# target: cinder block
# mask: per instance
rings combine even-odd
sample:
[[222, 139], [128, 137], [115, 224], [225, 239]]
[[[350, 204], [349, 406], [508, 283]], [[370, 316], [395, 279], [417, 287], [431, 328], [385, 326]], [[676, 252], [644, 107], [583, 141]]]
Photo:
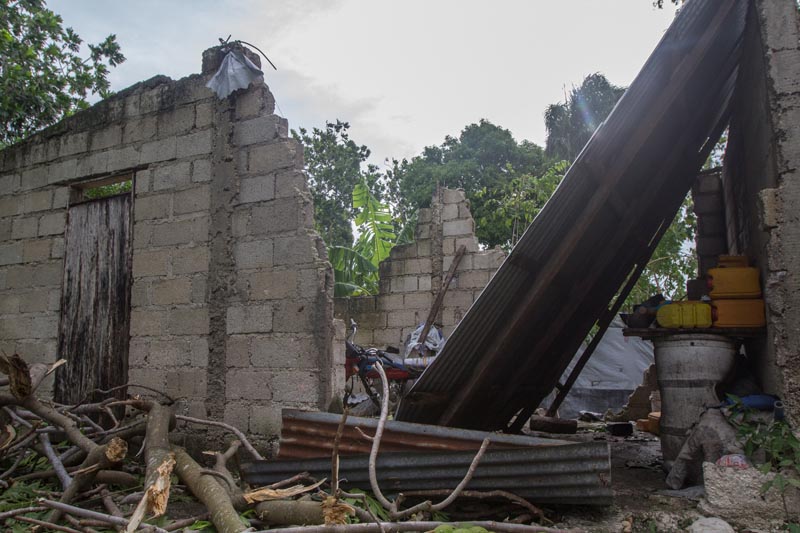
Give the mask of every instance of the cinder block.
[[147, 220], [165, 218], [169, 218], [171, 214], [172, 193], [146, 196], [136, 196], [133, 207], [135, 220]]
[[465, 248], [466, 252], [470, 253], [479, 252], [479, 247], [477, 239], [472, 235], [465, 237], [459, 237], [455, 239], [454, 247], [456, 251], [462, 244]]
[[693, 196], [694, 206], [694, 212], [699, 215], [708, 214], [718, 214], [723, 212], [723, 202], [721, 194], [699, 194]]
[[275, 266], [307, 264], [318, 260], [316, 249], [311, 242], [302, 236], [292, 236], [290, 237], [279, 237], [274, 239], [274, 246], [273, 263]]
[[268, 142], [282, 137], [284, 138], [288, 136], [288, 122], [283, 118], [273, 115], [268, 115], [238, 122], [234, 127], [234, 132], [233, 143], [239, 146], [245, 146], [258, 143]]
[[257, 177], [242, 179], [240, 184], [239, 199], [239, 203], [246, 203], [267, 201], [275, 198], [275, 176], [259, 176]]
[[317, 373], [309, 371], [291, 370], [275, 371], [272, 377], [272, 383], [273, 401], [278, 403], [285, 402], [291, 402], [304, 403], [316, 405], [318, 403], [321, 390], [321, 384]]
[[208, 310], [205, 306], [200, 308], [180, 308], [170, 310], [168, 314], [168, 330], [170, 334], [177, 335], [207, 335], [209, 332], [209, 319]]
[[38, 228], [38, 217], [30, 217], [26, 218], [17, 218], [12, 221], [12, 239], [20, 239], [33, 238], [37, 236]]
[[50, 239], [23, 240], [22, 253], [22, 260], [26, 262], [35, 262], [50, 259], [51, 243]]
[[473, 290], [459, 290], [456, 288], [451, 287], [445, 295], [443, 301], [443, 307], [467, 309], [473, 304]]
[[226, 340], [225, 352], [226, 356], [226, 366], [231, 367], [250, 367], [250, 351], [252, 335], [229, 335]]
[[697, 223], [698, 233], [702, 236], [707, 236], [724, 235], [726, 231], [724, 219], [722, 216], [708, 215], [697, 216]]
[[120, 144], [122, 140], [122, 125], [112, 125], [101, 130], [91, 132], [90, 150], [94, 151], [103, 150]]
[[418, 286], [420, 291], [430, 291], [432, 288], [432, 277], [429, 275], [423, 275], [418, 277]]
[[318, 316], [316, 307], [313, 301], [291, 300], [283, 300], [275, 302], [272, 320], [273, 330], [277, 332], [290, 333], [317, 332], [321, 325], [317, 322]]
[[184, 186], [190, 183], [191, 179], [189, 162], [182, 162], [156, 168], [153, 172], [153, 190], [156, 191]]
[[505, 253], [498, 250], [489, 250], [487, 251], [472, 255], [473, 268], [478, 269], [495, 270], [499, 268], [505, 258]]
[[[133, 254], [132, 265], [133, 263], [133, 277], [138, 278], [146, 276], [165, 276], [169, 274], [170, 254], [169, 250], [145, 250], [136, 250]], [[178, 253], [185, 250], [180, 250]]]
[[78, 157], [76, 173], [82, 176], [91, 176], [100, 174], [104, 174], [108, 172], [108, 161], [109, 157], [108, 152], [94, 152]]
[[403, 303], [403, 308], [408, 309], [418, 309], [429, 310], [433, 303], [433, 295], [429, 292], [424, 292], [420, 293], [410, 293], [403, 295], [390, 295], [393, 296], [401, 296]]
[[62, 157], [86, 152], [88, 149], [88, 144], [89, 136], [88, 132], [81, 132], [83, 133], [78, 133], [61, 136], [61, 145], [59, 149], [59, 153]]
[[191, 280], [186, 277], [178, 277], [180, 278], [152, 281], [152, 303], [155, 305], [163, 305], [186, 304], [191, 303]]
[[211, 153], [212, 139], [212, 130], [204, 130], [202, 131], [181, 136], [177, 138], [177, 157], [182, 158]]
[[432, 255], [431, 250], [431, 240], [418, 240], [416, 243], [416, 250], [418, 257], [422, 258], [423, 257], [428, 257]]
[[308, 186], [307, 177], [304, 172], [297, 170], [289, 170], [276, 173], [275, 178], [275, 198], [295, 197], [300, 193], [308, 193]]
[[248, 171], [255, 174], [268, 174], [278, 170], [292, 168], [301, 168], [302, 164], [302, 149], [297, 142], [291, 139], [280, 141], [260, 146], [254, 146], [249, 148]]
[[106, 151], [108, 157], [107, 164], [107, 172], [113, 172], [131, 169], [138, 164], [140, 157], [139, 150], [133, 146], [128, 146], [123, 148]]
[[11, 240], [12, 224], [12, 218], [0, 218], [0, 241], [7, 241]]
[[387, 319], [388, 319], [388, 328], [395, 328], [412, 327], [425, 320], [425, 317], [421, 315], [419, 311], [409, 310], [403, 311], [395, 311], [388, 313]]
[[458, 219], [460, 220], [443, 221], [443, 236], [451, 236], [470, 235], [474, 233], [473, 220], [468, 220]]
[[43, 191], [33, 192], [26, 194], [23, 198], [23, 212], [28, 213], [50, 209], [52, 204], [52, 190], [45, 190]]
[[164, 161], [177, 158], [177, 139], [173, 137], [155, 141], [147, 142], [141, 146], [139, 164], [148, 164], [156, 162]]
[[708, 174], [706, 175], [701, 175], [696, 178], [692, 186], [692, 194], [713, 193], [718, 193], [722, 191], [722, 182], [718, 174]]
[[243, 333], [266, 333], [272, 331], [273, 325], [273, 310], [271, 305], [252, 305], [233, 307], [228, 307], [227, 314], [226, 326], [228, 334]]
[[5, 197], [0, 197], [0, 217], [7, 217], [14, 216], [20, 213], [22, 208], [22, 203], [18, 196], [7, 196]]
[[241, 93], [236, 99], [236, 117], [239, 119], [271, 114], [274, 110], [274, 99], [266, 86], [256, 88], [252, 87], [245, 92]]
[[160, 368], [168, 368], [180, 366], [187, 366], [188, 352], [188, 345], [185, 340], [179, 337], [173, 337], [165, 339], [153, 339], [149, 344], [149, 353], [147, 359], [147, 364], [153, 367]]
[[14, 192], [18, 190], [20, 186], [20, 174], [6, 174], [1, 176], [0, 177], [0, 195], [6, 195]]
[[271, 300], [289, 298], [296, 295], [297, 281], [297, 272], [294, 270], [268, 270], [245, 275], [240, 275], [240, 279], [244, 281], [249, 289], [246, 293], [246, 298], [253, 300]]
[[190, 219], [175, 221], [159, 224], [153, 229], [152, 242], [154, 246], [163, 246], [194, 243], [203, 243], [208, 241], [208, 216], [204, 215]]
[[466, 201], [466, 196], [464, 190], [460, 189], [451, 189], [443, 188], [442, 191], [442, 198], [444, 204], [452, 204]]
[[140, 309], [131, 309], [130, 329], [132, 337], [145, 336], [159, 336], [166, 334], [166, 326], [167, 312], [162, 310]]
[[209, 268], [209, 250], [207, 246], [196, 246], [194, 247], [177, 249], [172, 252], [172, 273], [176, 275], [203, 272], [207, 272]]
[[487, 284], [489, 280], [489, 273], [485, 271], [471, 271], [469, 272], [463, 272], [458, 274], [458, 288], [462, 289], [467, 288], [484, 288]]
[[405, 270], [407, 274], [431, 273], [432, 269], [432, 264], [431, 259], [425, 258], [427, 259], [410, 259], [405, 262]]
[[391, 292], [395, 293], [404, 292], [411, 292], [419, 290], [417, 276], [399, 276], [391, 279]]
[[150, 283], [140, 278], [138, 279], [134, 279], [131, 290], [131, 306], [136, 307], [142, 307], [152, 305], [150, 297]]
[[30, 168], [22, 172], [21, 179], [21, 190], [30, 190], [44, 186], [48, 183], [48, 167], [44, 166], [37, 166], [39, 167]]
[[47, 166], [47, 183], [50, 184], [62, 183], [69, 180], [75, 179], [78, 175], [78, 158], [72, 158], [56, 163], [52, 163]]
[[236, 243], [234, 246], [234, 258], [237, 269], [250, 269], [271, 267], [273, 263], [273, 242], [270, 238], [265, 240], [249, 241]]
[[58, 209], [67, 208], [69, 201], [70, 189], [67, 187], [57, 187], [53, 192], [53, 197], [52, 206], [54, 209]]
[[191, 277], [191, 301], [194, 303], [205, 303], [207, 300], [207, 274], [198, 274]]
[[25, 293], [20, 297], [20, 313], [33, 313], [46, 312], [48, 309], [49, 293], [51, 292], [47, 289], [37, 289]]
[[192, 167], [191, 180], [196, 183], [207, 182], [211, 180], [211, 163], [209, 159], [197, 159], [192, 162]]
[[253, 207], [247, 229], [249, 235], [257, 235], [285, 233], [306, 227], [306, 220], [308, 213], [304, 212], [306, 206], [300, 203], [294, 198], [287, 198], [272, 201]]
[[145, 193], [150, 192], [152, 186], [151, 181], [151, 175], [152, 173], [150, 169], [147, 169], [136, 172], [134, 179], [134, 190], [136, 195], [144, 194]]
[[207, 394], [207, 379], [205, 370], [197, 369], [182, 369], [178, 371], [167, 372], [167, 394], [175, 398], [206, 398]]
[[174, 110], [160, 113], [157, 117], [158, 125], [158, 134], [159, 138], [164, 138], [184, 133], [189, 131], [194, 127], [195, 117], [195, 107], [191, 105], [175, 108]]
[[38, 232], [39, 236], [60, 235], [64, 233], [66, 221], [66, 211], [61, 211], [44, 215], [39, 219]]
[[123, 140], [124, 144], [143, 141], [148, 141], [156, 137], [157, 133], [157, 116], [148, 116], [129, 120], [124, 123]]
[[282, 369], [314, 369], [319, 367], [317, 356], [319, 349], [313, 337], [306, 335], [295, 335], [281, 336], [272, 335], [254, 337], [250, 350], [249, 364], [259, 368]]
[[390, 311], [397, 310], [405, 308], [404, 295], [402, 294], [387, 294], [379, 296], [378, 307], [382, 310]]
[[176, 215], [209, 210], [210, 204], [210, 191], [207, 185], [200, 186], [178, 192], [174, 194], [173, 210]]
[[150, 387], [159, 390], [166, 390], [166, 380], [167, 374], [163, 370], [147, 367], [130, 367], [128, 375], [130, 383], [134, 383]]
[[139, 338], [135, 338], [130, 340], [129, 349], [128, 360], [130, 368], [142, 367], [147, 364], [147, 358], [150, 351], [150, 343], [148, 339]]
[[16, 243], [0, 244], [0, 266], [22, 263], [23, 257], [23, 242], [14, 242]]
[[249, 417], [250, 417], [249, 430], [252, 434], [275, 436], [279, 435], [282, 425], [281, 414], [281, 410], [278, 405], [270, 402], [270, 404], [250, 406]]
[[52, 239], [51, 256], [52, 259], [59, 259], [64, 257], [64, 250], [65, 242], [63, 237], [57, 237]]
[[7, 314], [15, 314], [19, 313], [20, 298], [20, 294], [10, 293], [7, 291], [3, 291], [0, 295], [0, 315]]
[[201, 129], [211, 125], [213, 120], [213, 104], [210, 102], [204, 102], [202, 103], [198, 103], [195, 107], [195, 128]]
[[228, 371], [226, 378], [226, 398], [230, 400], [243, 399], [248, 401], [259, 400], [271, 400], [273, 396], [271, 387], [272, 383], [272, 373], [269, 371], [263, 371], [252, 369], [240, 370], [237, 369]]
[[459, 218], [459, 204], [445, 204], [442, 209], [442, 221], [454, 220]]
[[395, 328], [389, 329], [376, 329], [373, 333], [373, 343], [378, 346], [399, 346], [403, 345], [402, 330]]
[[227, 401], [229, 402], [225, 402], [224, 422], [240, 429], [244, 431], [246, 427], [249, 432], [249, 413], [250, 409], [249, 404]]

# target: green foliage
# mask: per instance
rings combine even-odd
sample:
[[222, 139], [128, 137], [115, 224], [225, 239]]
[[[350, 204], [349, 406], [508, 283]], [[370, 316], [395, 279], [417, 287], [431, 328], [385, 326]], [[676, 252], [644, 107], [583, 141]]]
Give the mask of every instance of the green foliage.
[[70, 27], [62, 28], [63, 18], [46, 8], [44, 0], [0, 0], [0, 78], [0, 145], [12, 144], [88, 105], [86, 98], [89, 93], [98, 93], [105, 98], [109, 93], [108, 66], [116, 66], [125, 60], [113, 34], [97, 45], [88, 45], [89, 57], [85, 59], [79, 55], [82, 40]]
[[762, 485], [761, 490], [764, 494], [771, 489], [776, 489], [781, 496], [785, 507], [785, 492], [790, 486], [800, 490], [800, 441], [785, 420], [776, 420], [762, 421], [754, 416], [757, 411], [746, 407], [742, 404], [741, 399], [733, 395], [727, 395], [734, 402], [729, 420], [737, 431], [737, 437], [743, 444], [745, 456], [752, 460], [758, 451], [764, 451], [766, 462], [758, 466], [759, 471], [763, 474], [774, 472], [774, 477]]
[[[353, 494], [363, 494], [365, 498], [367, 509], [363, 509], [370, 511], [376, 517], [382, 521], [388, 522], [392, 520], [387, 510], [385, 510], [381, 504], [370, 494], [358, 488], [348, 491]], [[347, 498], [343, 501], [355, 507], [364, 508], [364, 503], [361, 499], [351, 498]]]
[[579, 87], [573, 87], [565, 101], [548, 106], [545, 112], [545, 124], [547, 132], [546, 153], [551, 158], [573, 161], [598, 127], [610, 113], [626, 89], [613, 85], [600, 72], [587, 76]]
[[422, 154], [409, 160], [393, 161], [391, 169], [387, 173], [387, 184], [390, 201], [398, 208], [400, 218], [404, 220], [417, 209], [429, 206], [437, 185], [453, 188], [463, 188], [470, 202], [472, 214], [476, 221], [476, 237], [485, 246], [507, 245], [511, 237], [509, 222], [498, 217], [495, 211], [504, 194], [504, 189], [516, 175], [540, 175], [547, 166], [542, 148], [527, 141], [517, 142], [509, 131], [483, 119], [479, 123], [465, 126], [458, 138], [447, 136], [442, 146], [426, 146]]
[[369, 189], [366, 183], [362, 182], [356, 185], [353, 191], [353, 207], [357, 212], [355, 219], [355, 223], [359, 229], [359, 235], [356, 245], [356, 249], [370, 259], [375, 268], [388, 256], [396, 238], [393, 232], [392, 216], [387, 206], [379, 202]]
[[626, 307], [631, 308], [633, 304], [641, 302], [653, 295], [659, 293], [664, 294], [667, 299], [679, 300], [685, 297], [686, 290], [685, 285], [687, 279], [697, 277], [697, 261], [694, 251], [694, 239], [696, 223], [691, 195], [687, 195], [679, 211], [659, 242], [647, 266], [626, 300]]
[[308, 175], [310, 190], [315, 204], [315, 221], [317, 229], [329, 246], [351, 246], [353, 242], [353, 234], [350, 222], [355, 216], [355, 209], [351, 202], [351, 196], [355, 187], [363, 181], [380, 199], [383, 189], [377, 167], [366, 163], [371, 151], [365, 146], [356, 144], [349, 136], [350, 123], [337, 120], [335, 123], [327, 122], [325, 129], [314, 128], [310, 133], [304, 128], [291, 132], [293, 137], [301, 142], [304, 148], [305, 169]]
[[328, 250], [328, 255], [334, 271], [334, 296], [338, 297], [345, 296], [360, 296], [378, 293], [378, 269], [371, 260], [352, 248], [339, 246], [330, 246]]
[[89, 199], [94, 199], [103, 198], [132, 191], [132, 180], [128, 180], [122, 182], [86, 189], [83, 194], [84, 198]]

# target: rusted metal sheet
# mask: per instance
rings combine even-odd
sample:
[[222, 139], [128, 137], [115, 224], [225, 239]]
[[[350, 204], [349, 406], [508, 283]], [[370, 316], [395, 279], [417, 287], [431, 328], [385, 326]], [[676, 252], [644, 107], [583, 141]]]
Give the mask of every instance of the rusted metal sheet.
[[399, 405], [398, 420], [484, 430], [517, 430], [552, 390], [594, 324], [613, 309], [613, 300], [630, 275], [648, 261], [652, 243], [673, 219], [698, 172], [729, 120], [748, 2], [744, 0], [692, 0], [686, 3], [633, 83], [569, 169], [567, 175], [457, 327], [443, 349]]
[[[489, 449], [483, 456], [467, 489], [476, 490], [507, 490], [537, 503], [595, 505], [610, 505], [612, 501], [609, 446], [607, 442], [595, 441], [584, 443], [571, 443], [559, 446], [547, 446], [507, 449]], [[461, 481], [474, 457], [475, 451], [451, 451], [429, 452], [417, 450], [379, 454], [376, 464], [376, 471], [379, 483], [386, 492], [393, 493], [435, 489], [453, 489]], [[260, 461], [244, 465], [242, 470], [245, 481], [254, 485], [270, 484], [290, 477], [305, 470], [317, 479], [330, 477], [331, 461], [329, 457], [314, 459]], [[339, 472], [341, 483], [345, 488], [369, 489], [368, 466], [368, 454], [340, 457]]]
[[[65, 257], [59, 336], [59, 355], [67, 360], [67, 364], [56, 373], [55, 396], [58, 402], [71, 403], [80, 401], [89, 392], [95, 389], [107, 389], [127, 383], [129, 336], [131, 281], [131, 195], [125, 194], [82, 203], [69, 207], [66, 232]], [[123, 389], [116, 394], [122, 398], [126, 394]]]
[[[564, 445], [567, 441], [515, 435], [507, 435], [392, 421], [387, 421], [380, 449], [387, 452], [414, 451], [477, 451], [485, 437], [491, 438], [491, 448], [503, 448]], [[342, 416], [337, 414], [284, 409], [282, 413], [282, 426], [279, 454], [281, 459], [298, 458], [330, 457], [336, 432]], [[341, 455], [370, 453], [371, 442], [361, 435], [356, 428], [373, 435], [378, 420], [371, 418], [348, 417], [339, 448]]]

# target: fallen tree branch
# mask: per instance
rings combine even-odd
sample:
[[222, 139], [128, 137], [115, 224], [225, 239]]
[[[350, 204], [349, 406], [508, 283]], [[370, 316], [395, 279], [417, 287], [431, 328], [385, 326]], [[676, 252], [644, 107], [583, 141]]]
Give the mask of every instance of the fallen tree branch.
[[[499, 498], [506, 499], [526, 509], [536, 516], [544, 519], [544, 514], [542, 510], [525, 499], [510, 492], [502, 490], [479, 491], [471, 490], [462, 490], [459, 496], [466, 498], [480, 499]], [[402, 493], [406, 497], [424, 497], [422, 498], [447, 496], [451, 491], [434, 489], [432, 490], [419, 490]]]
[[81, 531], [71, 528], [46, 521], [24, 516], [16, 516], [13, 520], [24, 522], [43, 527], [50, 530], [61, 531], [67, 533], [85, 533]]
[[45, 433], [43, 433], [38, 435], [40, 443], [41, 443], [47, 458], [53, 467], [53, 469], [62, 485], [62, 488], [66, 490], [73, 482], [72, 477], [67, 472], [63, 464], [55, 452], [49, 439], [49, 436]]
[[223, 422], [202, 419], [181, 415], [176, 415], [175, 418], [186, 422], [223, 428], [234, 434], [241, 442], [244, 447], [255, 460], [264, 460], [264, 458], [250, 443], [244, 434], [237, 428]]
[[[381, 527], [388, 533], [396, 533], [416, 531], [431, 531], [440, 526], [467, 527], [482, 527], [489, 531], [500, 533], [577, 533], [581, 530], [567, 530], [492, 521], [473, 521], [466, 523], [427, 521], [409, 521], [405, 522], [382, 522], [378, 524], [370, 523], [365, 523], [342, 525], [326, 525], [284, 528], [280, 529], [280, 533], [380, 533]], [[252, 533], [275, 533], [275, 530], [260, 530]]]
[[208, 509], [211, 515], [211, 519], [219, 533], [238, 533], [249, 529], [240, 519], [227, 494], [220, 484], [212, 478], [201, 473], [202, 468], [190, 457], [186, 451], [178, 447], [172, 448], [176, 460], [175, 471], [180, 479], [189, 489]]
[[[124, 518], [117, 517], [107, 514], [101, 513], [51, 500], [45, 499], [40, 499], [39, 502], [45, 507], [75, 516], [101, 521], [111, 525], [116, 525], [127, 526], [128, 520]], [[147, 527], [151, 528], [157, 533], [167, 533], [165, 530], [157, 526], [148, 524]]]

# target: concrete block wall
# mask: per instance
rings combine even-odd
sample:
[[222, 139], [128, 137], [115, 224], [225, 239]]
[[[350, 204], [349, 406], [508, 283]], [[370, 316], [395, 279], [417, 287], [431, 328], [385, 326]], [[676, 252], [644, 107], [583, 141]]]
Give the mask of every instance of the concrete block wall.
[[698, 257], [698, 276], [704, 276], [710, 268], [717, 266], [718, 262], [718, 256], [726, 254], [728, 250], [725, 217], [725, 207], [721, 177], [721, 172], [712, 172], [699, 175], [693, 184], [692, 191], [694, 210], [697, 217], [696, 248], [696, 253]]
[[323, 409], [343, 385], [344, 347], [334, 349], [333, 280], [324, 245], [313, 229], [313, 210], [302, 166], [302, 146], [288, 137], [287, 120], [274, 114], [274, 97], [261, 81], [220, 101], [205, 85], [224, 57], [218, 47], [204, 52], [203, 73], [176, 81], [161, 76], [136, 85], [0, 153], [0, 350], [19, 353], [29, 361], [53, 361], [56, 353], [64, 250], [64, 230], [72, 188], [79, 183], [121, 175], [133, 177], [133, 273], [129, 368], [129, 381], [161, 390], [180, 400], [180, 409], [187, 414], [224, 420], [265, 439], [278, 433], [281, 407]]
[[800, 136], [800, 29], [797, 4], [792, 0], [757, 0], [751, 3], [723, 173], [728, 243], [731, 253], [746, 254], [760, 270], [767, 310], [767, 338], [751, 341], [747, 347], [748, 356], [752, 358], [765, 391], [779, 395], [784, 399], [793, 424], [800, 424], [800, 217]]
[[351, 318], [359, 324], [357, 343], [367, 346], [402, 346], [409, 334], [425, 321], [459, 247], [464, 244], [466, 251], [460, 262], [437, 317], [437, 322], [442, 324], [445, 335], [450, 334], [506, 257], [501, 249], [480, 250], [474, 234], [474, 224], [464, 192], [460, 190], [440, 189], [435, 193], [431, 208], [420, 209], [414, 243], [395, 247], [388, 258], [380, 264], [380, 292], [377, 296], [336, 299], [336, 315], [348, 324]]

